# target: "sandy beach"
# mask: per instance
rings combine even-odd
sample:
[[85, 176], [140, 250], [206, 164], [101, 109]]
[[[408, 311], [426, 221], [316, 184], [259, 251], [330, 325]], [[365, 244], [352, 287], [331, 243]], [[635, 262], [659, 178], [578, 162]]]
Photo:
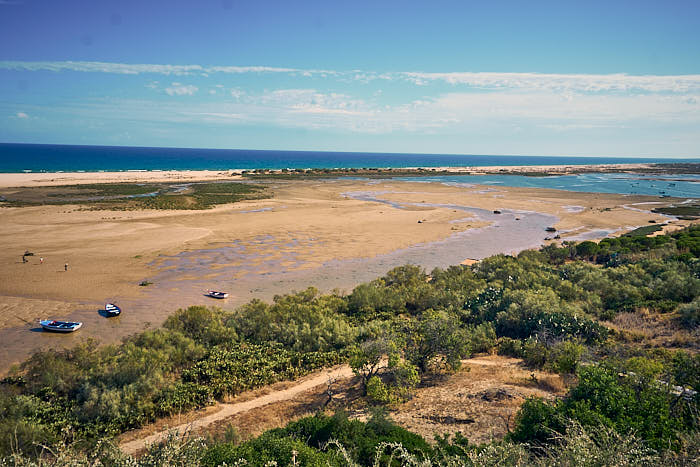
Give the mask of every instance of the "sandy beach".
[[38, 173], [34, 172], [24, 173], [0, 173], [0, 188], [13, 187], [26, 187], [72, 185], [100, 183], [121, 183], [134, 182], [138, 183], [155, 182], [179, 182], [225, 180], [241, 179], [239, 171], [219, 171], [201, 170], [181, 171], [177, 170], [147, 171], [100, 172], [56, 172]]
[[[211, 170], [173, 170], [151, 171], [140, 171], [104, 172], [56, 172], [0, 173], [0, 188], [72, 185], [100, 183], [121, 183], [134, 182], [138, 183], [155, 182], [180, 182], [226, 180], [237, 180], [241, 179], [242, 170], [215, 171]], [[588, 172], [631, 171], [650, 168], [651, 164], [635, 164], [596, 164], [567, 166], [563, 165], [503, 166], [445, 167], [433, 167], [423, 170], [459, 174], [532, 173], [541, 173], [562, 174]], [[422, 170], [417, 167], [409, 167], [401, 170], [410, 171]], [[273, 170], [270, 172], [280, 172], [280, 170]]]
[[[484, 243], [482, 249], [447, 248], [436, 265], [453, 264], [501, 251], [505, 253], [542, 244], [548, 233], [543, 230], [551, 222], [563, 239], [598, 238], [669, 218], [647, 211], [675, 200], [655, 197], [597, 194], [526, 188], [462, 187], [420, 182], [343, 180], [313, 180], [283, 181], [265, 181], [272, 197], [196, 211], [139, 210], [135, 211], [84, 210], [84, 206], [61, 205], [0, 208], [0, 240], [4, 246], [0, 255], [0, 335], [6, 347], [0, 352], [0, 372], [35, 349], [73, 344], [91, 336], [108, 343], [142, 329], [145, 322], [157, 325], [175, 309], [199, 302], [231, 308], [254, 297], [265, 298], [314, 285], [325, 291], [337, 286], [349, 290], [358, 282], [375, 277], [391, 264], [405, 260], [428, 264], [432, 242], [456, 241], [456, 235], [468, 235], [463, 242]], [[176, 177], [165, 172], [128, 172], [111, 179], [106, 173], [61, 175], [60, 180], [48, 174], [0, 174], [0, 186], [107, 181], [147, 180], [140, 177]], [[71, 336], [56, 336], [30, 332], [39, 318], [77, 317], [87, 322], [83, 329]], [[97, 314], [97, 309], [107, 301], [132, 304], [140, 312], [108, 322]], [[208, 286], [230, 287], [232, 299], [214, 303], [200, 294]], [[359, 262], [421, 247], [421, 256], [397, 256], [366, 269]], [[232, 179], [229, 173], [177, 173], [184, 180]], [[496, 245], [489, 245], [489, 228], [509, 229], [509, 234]], [[21, 256], [27, 249], [35, 254], [24, 264]], [[347, 264], [364, 273], [348, 273]], [[493, 214], [494, 209], [504, 212], [502, 217]], [[143, 281], [154, 282], [148, 286], [138, 286]]]

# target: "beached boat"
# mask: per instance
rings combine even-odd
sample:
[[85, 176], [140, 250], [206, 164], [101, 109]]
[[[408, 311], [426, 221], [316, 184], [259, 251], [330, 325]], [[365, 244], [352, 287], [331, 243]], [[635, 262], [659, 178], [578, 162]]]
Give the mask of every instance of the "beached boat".
[[227, 298], [229, 294], [225, 292], [209, 290], [206, 290], [206, 295], [210, 296], [210, 297], [219, 299], [223, 299]]
[[72, 332], [78, 329], [82, 326], [83, 322], [71, 322], [52, 320], [40, 320], [39, 323], [43, 329], [51, 331], [60, 332]]
[[117, 316], [121, 314], [121, 308], [116, 305], [111, 303], [107, 303], [105, 306], [104, 310], [107, 317], [113, 317]]

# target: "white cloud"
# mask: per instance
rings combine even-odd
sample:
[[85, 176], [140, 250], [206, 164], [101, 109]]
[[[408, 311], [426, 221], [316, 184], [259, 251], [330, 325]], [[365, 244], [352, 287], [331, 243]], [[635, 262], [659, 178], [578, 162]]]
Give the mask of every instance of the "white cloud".
[[172, 96], [177, 95], [177, 96], [188, 95], [193, 95], [197, 92], [199, 88], [193, 85], [183, 85], [180, 83], [172, 83], [172, 85], [164, 90], [168, 95]]
[[474, 88], [485, 89], [518, 89], [590, 92], [627, 92], [634, 91], [657, 92], [673, 92], [678, 93], [696, 91], [700, 90], [700, 75], [645, 75], [641, 76], [622, 74], [554, 74], [526, 73], [489, 73], [459, 72], [441, 73], [401, 72], [394, 75], [419, 85], [426, 85], [433, 82], [439, 81], [454, 85], [461, 85]]
[[17, 112], [16, 114], [16, 118], [23, 119], [28, 119], [29, 117], [29, 115], [27, 113], [23, 112]]
[[233, 113], [215, 112], [183, 112], [183, 115], [188, 115], [206, 117], [213, 117], [217, 119], [234, 120], [245, 120], [245, 115]]
[[218, 66], [206, 67], [198, 64], [182, 65], [156, 64], [133, 64], [91, 61], [0, 61], [0, 69], [5, 69], [31, 71], [68, 71], [125, 74], [144, 74], [148, 73], [170, 75], [188, 75], [197, 74], [206, 76], [213, 73], [238, 74], [251, 73], [283, 73], [287, 74], [294, 73], [321, 73], [332, 74], [336, 72], [317, 70], [302, 70], [291, 68], [286, 68], [262, 66]]
[[377, 80], [410, 82], [416, 85], [425, 86], [436, 83], [442, 83], [479, 90], [549, 90], [559, 92], [631, 92], [676, 93], [700, 92], [700, 75], [631, 75], [619, 73], [615, 74], [574, 74], [467, 72], [420, 72], [416, 71], [386, 72], [354, 70], [344, 71], [263, 66], [204, 66], [196, 64], [182, 65], [154, 64], [133, 64], [81, 61], [0, 61], [0, 69], [31, 71], [64, 71], [127, 74], [156, 74], [182, 76], [187, 75], [207, 76], [218, 73], [227, 74], [283, 74], [300, 77], [334, 79], [344, 82], [356, 82], [362, 84]]
[[53, 71], [57, 72], [62, 71], [93, 72], [123, 74], [133, 74], [152, 73], [168, 75], [186, 75], [198, 72], [203, 72], [203, 67], [199, 65], [169, 65], [147, 64], [128, 64], [105, 62], [65, 61], [37, 61], [33, 62], [19, 61], [0, 61], [0, 69], [6, 69], [32, 71]]

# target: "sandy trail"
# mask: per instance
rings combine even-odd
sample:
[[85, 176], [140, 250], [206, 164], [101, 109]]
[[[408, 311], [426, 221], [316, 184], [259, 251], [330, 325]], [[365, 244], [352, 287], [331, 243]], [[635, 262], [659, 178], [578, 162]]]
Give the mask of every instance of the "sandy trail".
[[351, 368], [347, 365], [340, 366], [325, 370], [307, 379], [303, 379], [291, 387], [277, 391], [246, 401], [232, 404], [222, 403], [218, 404], [219, 410], [196, 420], [173, 427], [153, 434], [146, 437], [123, 443], [120, 447], [126, 454], [134, 454], [153, 444], [163, 441], [172, 432], [182, 434], [191, 432], [236, 414], [244, 412], [270, 404], [291, 399], [312, 388], [326, 384], [330, 378], [348, 378], [354, 376]]
[[[234, 415], [271, 404], [291, 399], [310, 389], [327, 384], [329, 378], [339, 379], [353, 377], [353, 371], [347, 364], [332, 368], [327, 369], [310, 377], [305, 377], [290, 387], [263, 395], [250, 400], [236, 403], [219, 403], [215, 412], [204, 416], [193, 421], [176, 426], [141, 438], [126, 442], [120, 445], [121, 451], [132, 455], [144, 449], [148, 446], [161, 442], [171, 433], [183, 434], [192, 432]], [[490, 366], [503, 366], [503, 361], [495, 361], [485, 358], [462, 359], [463, 364]], [[518, 359], [509, 359], [509, 363], [519, 363]]]

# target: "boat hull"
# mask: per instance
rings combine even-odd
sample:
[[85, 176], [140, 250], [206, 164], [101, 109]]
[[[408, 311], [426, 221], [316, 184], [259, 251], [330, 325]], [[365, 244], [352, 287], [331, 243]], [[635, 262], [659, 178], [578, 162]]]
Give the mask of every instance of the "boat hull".
[[39, 323], [44, 330], [53, 332], [64, 333], [68, 333], [73, 332], [81, 328], [83, 323], [81, 322], [66, 322], [51, 320], [44, 320]]
[[109, 303], [105, 306], [104, 312], [106, 317], [115, 317], [120, 315], [121, 313], [121, 309], [117, 306], [113, 304]]
[[225, 292], [210, 291], [206, 291], [206, 295], [212, 298], [221, 299], [223, 299], [228, 298], [229, 294]]

